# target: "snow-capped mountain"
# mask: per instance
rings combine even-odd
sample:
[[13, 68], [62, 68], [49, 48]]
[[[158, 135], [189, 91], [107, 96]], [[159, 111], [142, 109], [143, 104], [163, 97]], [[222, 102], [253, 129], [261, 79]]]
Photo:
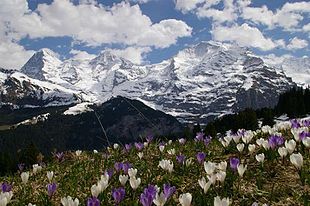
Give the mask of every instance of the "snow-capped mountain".
[[256, 56], [247, 49], [239, 46], [214, 42], [202, 42], [196, 45], [189, 47], [181, 51], [175, 56], [158, 64], [146, 65], [136, 65], [129, 61], [115, 55], [110, 51], [104, 51], [93, 59], [83, 60], [71, 59], [60, 61], [54, 53], [49, 50], [44, 49], [35, 54], [22, 68], [22, 72], [32, 78], [65, 88], [74, 93], [82, 93], [83, 99], [92, 102], [103, 102], [114, 96], [124, 96], [133, 99], [137, 99], [154, 108], [159, 109], [184, 121], [197, 121], [205, 122], [217, 116], [237, 111], [248, 107], [257, 108], [274, 106], [280, 93], [295, 85], [283, 72], [278, 72], [273, 68], [266, 65], [262, 59]]
[[271, 65], [271, 66], [276, 68], [280, 71], [282, 71], [289, 77], [291, 77], [293, 81], [299, 85], [299, 86], [306, 87], [310, 86], [310, 57], [306, 56], [298, 58], [290, 56], [277, 57], [272, 55], [270, 55], [270, 56], [263, 57], [267, 64]]

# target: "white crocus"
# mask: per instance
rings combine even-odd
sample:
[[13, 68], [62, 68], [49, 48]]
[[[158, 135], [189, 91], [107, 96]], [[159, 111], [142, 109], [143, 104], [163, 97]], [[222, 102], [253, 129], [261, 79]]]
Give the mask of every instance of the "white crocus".
[[168, 143], [168, 145], [171, 145], [173, 141], [171, 140], [169, 140]]
[[130, 178], [129, 183], [130, 181], [130, 185], [134, 191], [135, 190], [139, 187], [139, 186], [141, 183], [141, 178], [131, 177]]
[[256, 140], [256, 144], [259, 146], [262, 146], [265, 140], [262, 138]]
[[190, 158], [186, 160], [185, 163], [186, 167], [190, 167], [193, 163], [193, 159], [191, 158]]
[[184, 193], [186, 194], [181, 194], [179, 197], [179, 201], [182, 206], [190, 206], [191, 204], [192, 199], [192, 195], [189, 193]]
[[3, 192], [5, 193], [1, 192], [0, 195], [0, 206], [6, 206], [9, 202], [10, 204], [11, 198], [12, 200], [13, 193], [12, 191], [8, 192]]
[[128, 175], [120, 175], [119, 178], [119, 180], [122, 186], [126, 186], [125, 185], [128, 180]]
[[227, 162], [225, 161], [220, 162], [217, 166], [217, 170], [218, 169], [222, 171], [226, 171], [227, 167]]
[[174, 148], [169, 150], [166, 152], [170, 155], [175, 155], [175, 149]]
[[138, 170], [133, 168], [129, 168], [131, 169], [128, 169], [128, 173], [129, 177], [135, 177], [137, 173]]
[[101, 193], [102, 189], [101, 185], [98, 183], [99, 184], [92, 185], [91, 189], [91, 193], [93, 197], [99, 197], [97, 196]]
[[137, 154], [140, 159], [144, 158], [143, 157], [143, 152], [140, 152]]
[[63, 206], [77, 206], [79, 205], [79, 201], [76, 197], [73, 201], [73, 198], [70, 196], [62, 198], [61, 197], [61, 202]]
[[217, 175], [216, 174], [212, 174], [207, 176], [208, 179], [211, 183], [212, 184], [214, 185], [215, 184], [217, 179]]
[[303, 143], [305, 147], [309, 148], [310, 146], [310, 137], [307, 137], [303, 139], [302, 142]]
[[159, 193], [161, 194], [156, 193], [155, 200], [154, 198], [153, 203], [157, 206], [164, 206], [167, 200], [163, 192]]
[[294, 151], [296, 147], [296, 142], [292, 139], [288, 141], [285, 141], [285, 146], [288, 151], [289, 154], [292, 154]]
[[80, 150], [76, 150], [78, 151], [75, 151], [76, 156], [79, 157], [82, 153], [82, 151]]
[[228, 206], [230, 203], [229, 198], [224, 198], [222, 199], [218, 196], [214, 198], [214, 206]]
[[159, 148], [160, 152], [163, 152], [165, 148], [165, 146], [164, 145], [160, 145]]
[[29, 179], [29, 172], [22, 172], [21, 175], [21, 177], [23, 184], [27, 184], [27, 183]]
[[240, 141], [241, 136], [237, 135], [234, 135], [233, 138], [234, 141], [237, 145]]
[[98, 151], [97, 150], [93, 150], [94, 155], [95, 154], [98, 154]]
[[239, 152], [242, 152], [244, 148], [244, 144], [243, 143], [239, 143], [238, 145], [237, 143], [237, 148]]
[[115, 143], [114, 142], [113, 147], [115, 150], [119, 148], [119, 144]]
[[43, 168], [39, 165], [38, 164], [34, 164], [33, 167], [33, 173], [36, 174], [36, 173], [41, 171], [42, 169]]
[[244, 166], [243, 164], [239, 164], [237, 167], [237, 170], [240, 177], [243, 177], [243, 175], [247, 168], [247, 165]]
[[210, 175], [214, 172], [216, 168], [216, 164], [208, 161], [209, 162], [204, 162], [204, 168], [207, 174]]
[[249, 144], [248, 147], [249, 153], [252, 154], [255, 150], [256, 147], [255, 144]]
[[285, 157], [286, 155], [287, 157], [288, 151], [285, 147], [280, 147], [279, 149], [278, 147], [278, 152], [281, 158]]
[[219, 172], [215, 174], [217, 175], [215, 175], [217, 180], [222, 183], [223, 183], [226, 177], [226, 172], [224, 171], [219, 171]]
[[211, 183], [209, 180], [207, 183], [205, 177], [202, 177], [202, 178], [198, 180], [198, 182], [201, 188], [203, 189], [205, 194], [206, 194], [209, 189], [211, 185]]
[[[28, 206], [37, 206], [35, 204], [29, 203]], [[0, 205], [1, 205], [1, 204], [0, 203]]]
[[263, 148], [266, 150], [270, 149], [270, 146], [268, 140], [264, 140], [262, 144]]
[[101, 187], [101, 192], [105, 190], [108, 186], [109, 182], [109, 175], [107, 174], [103, 175], [101, 175], [101, 178], [99, 182], [98, 183]]
[[264, 161], [265, 157], [264, 153], [260, 153], [262, 154], [257, 154], [255, 157], [257, 161], [262, 163]]
[[52, 181], [54, 174], [54, 172], [52, 171], [47, 171], [47, 177], [50, 182]]
[[246, 144], [247, 144], [251, 141], [254, 136], [254, 133], [251, 131], [246, 131], [244, 135], [242, 137], [242, 141]]
[[173, 166], [174, 166], [172, 161], [170, 160], [166, 160], [164, 159], [160, 161], [158, 166], [165, 170], [167, 170], [170, 174], [173, 170]]
[[303, 164], [303, 156], [299, 153], [297, 154], [295, 153], [290, 155], [290, 160], [293, 165], [298, 169], [302, 169], [301, 168]]

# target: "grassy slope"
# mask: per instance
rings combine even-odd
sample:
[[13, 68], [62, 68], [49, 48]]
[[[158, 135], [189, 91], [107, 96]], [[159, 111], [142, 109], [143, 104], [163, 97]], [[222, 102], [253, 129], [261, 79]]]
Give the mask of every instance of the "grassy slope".
[[[213, 205], [214, 196], [229, 197], [232, 201], [232, 205], [252, 205], [253, 202], [266, 203], [270, 205], [306, 205], [305, 200], [309, 199], [310, 189], [310, 166], [309, 149], [305, 148], [298, 142], [294, 153], [300, 152], [303, 156], [304, 160], [302, 172], [304, 184], [302, 184], [298, 171], [289, 161], [289, 155], [282, 161], [276, 152], [266, 151], [262, 148], [257, 147], [254, 153], [249, 154], [246, 146], [241, 154], [236, 148], [236, 144], [232, 141], [226, 150], [217, 140], [213, 140], [207, 147], [201, 142], [189, 140], [182, 146], [178, 141], [167, 144], [163, 153], [158, 150], [158, 143], [154, 142], [147, 147], [143, 149], [144, 156], [141, 160], [137, 155], [138, 151], [133, 148], [128, 154], [121, 149], [105, 151], [94, 154], [90, 152], [84, 152], [78, 157], [72, 152], [66, 152], [64, 161], [60, 163], [55, 159], [47, 163], [43, 170], [35, 175], [31, 173], [29, 181], [26, 186], [21, 183], [19, 173], [8, 177], [0, 177], [0, 183], [6, 181], [12, 184], [14, 194], [11, 205], [25, 205], [31, 203], [38, 205], [60, 205], [60, 198], [68, 196], [77, 197], [80, 201], [80, 205], [85, 205], [87, 198], [91, 196], [90, 187], [98, 181], [106, 169], [114, 168], [114, 162], [130, 162], [134, 168], [138, 169], [137, 176], [141, 178], [142, 182], [139, 188], [134, 192], [131, 188], [128, 181], [125, 187], [126, 193], [125, 199], [120, 205], [141, 205], [138, 200], [145, 187], [149, 184], [155, 184], [162, 188], [164, 183], [169, 183], [177, 188], [176, 192], [166, 205], [177, 205], [179, 194], [190, 192], [193, 196], [192, 205]], [[227, 175], [224, 183], [218, 183], [210, 188], [205, 195], [197, 180], [206, 175], [203, 164], [198, 163], [196, 157], [197, 152], [203, 152], [207, 154], [206, 160], [215, 162], [228, 161]], [[120, 187], [118, 177], [121, 172], [114, 172], [108, 187], [99, 197], [102, 201], [102, 205], [115, 205], [111, 193], [112, 189]], [[229, 157], [239, 157], [247, 166], [243, 179], [229, 168]], [[46, 186], [48, 182], [46, 175], [46, 171], [55, 171], [55, 176], [53, 182], [57, 183], [58, 187], [54, 196], [50, 200], [47, 196]], [[163, 159], [171, 159], [174, 164], [174, 170], [171, 174], [158, 167], [158, 162]], [[193, 165], [188, 167], [180, 164], [176, 161], [176, 154], [183, 154], [188, 158], [193, 158]], [[255, 154], [265, 153], [266, 158], [263, 166], [255, 160]], [[259, 133], [251, 140], [252, 145], [259, 137], [268, 138], [267, 134]], [[288, 131], [281, 131], [286, 140], [293, 138], [292, 134]], [[173, 148], [177, 151], [175, 155], [169, 155], [166, 151]], [[258, 184], [263, 185], [258, 188]]]

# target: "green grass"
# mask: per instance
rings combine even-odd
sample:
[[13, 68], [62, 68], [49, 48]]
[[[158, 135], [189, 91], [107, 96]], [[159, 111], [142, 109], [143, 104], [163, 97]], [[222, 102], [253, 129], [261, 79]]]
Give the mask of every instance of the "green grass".
[[[137, 155], [138, 151], [134, 147], [128, 153], [121, 149], [107, 149], [96, 154], [83, 151], [80, 156], [76, 156], [74, 152], [66, 152], [64, 161], [59, 163], [57, 159], [50, 160], [43, 169], [35, 175], [31, 173], [29, 181], [26, 185], [22, 185], [19, 171], [14, 176], [0, 177], [0, 183], [5, 181], [13, 185], [13, 197], [10, 205], [26, 205], [30, 203], [38, 205], [60, 205], [60, 198], [69, 196], [80, 199], [80, 205], [85, 205], [88, 197], [91, 197], [90, 187], [97, 182], [105, 171], [114, 167], [114, 162], [130, 162], [133, 167], [138, 169], [138, 176], [143, 181], [136, 191], [132, 190], [128, 181], [125, 186], [126, 193], [125, 198], [120, 205], [140, 205], [139, 200], [140, 195], [148, 184], [158, 185], [161, 189], [166, 182], [176, 187], [176, 191], [165, 205], [179, 205], [178, 198], [180, 194], [189, 192], [193, 195], [192, 205], [213, 205], [214, 197], [218, 196], [222, 198], [229, 197], [232, 205], [252, 205], [253, 202], [258, 202], [260, 206], [264, 203], [271, 205], [307, 205], [309, 200], [310, 166], [309, 150], [300, 143], [296, 145], [295, 153], [300, 152], [303, 156], [304, 160], [301, 174], [290, 162], [289, 155], [282, 160], [276, 151], [266, 151], [262, 148], [257, 147], [253, 154], [249, 154], [246, 146], [241, 154], [236, 148], [236, 144], [232, 141], [228, 148], [224, 148], [219, 141], [214, 139], [208, 146], [190, 139], [183, 145], [176, 141], [166, 145], [164, 152], [160, 152], [158, 148], [159, 142], [153, 142], [143, 149], [144, 156], [141, 160]], [[207, 153], [206, 160], [218, 163], [224, 160], [228, 162], [225, 181], [211, 186], [206, 195], [198, 184], [198, 179], [207, 176], [203, 165], [197, 162], [196, 155], [199, 151]], [[118, 177], [124, 172], [119, 172], [115, 171], [109, 182], [109, 186], [99, 197], [102, 205], [115, 205], [111, 194], [112, 188], [121, 187]], [[237, 172], [232, 171], [229, 166], [229, 157], [237, 157], [248, 167], [242, 179]], [[57, 185], [57, 191], [50, 199], [47, 195], [47, 188], [48, 180], [46, 176], [46, 171], [54, 171], [55, 175], [53, 180]], [[158, 167], [159, 161], [163, 159], [168, 159], [174, 162], [174, 171], [169, 173]], [[187, 159], [192, 158], [193, 165], [187, 167], [176, 162], [176, 154], [184, 154]], [[255, 160], [255, 154], [264, 153], [266, 157], [263, 166]], [[255, 144], [256, 139], [269, 137], [265, 134], [259, 133], [252, 139], [251, 144]], [[282, 131], [285, 139], [293, 138], [289, 131]], [[173, 148], [177, 151], [175, 155], [169, 155], [166, 151]]]

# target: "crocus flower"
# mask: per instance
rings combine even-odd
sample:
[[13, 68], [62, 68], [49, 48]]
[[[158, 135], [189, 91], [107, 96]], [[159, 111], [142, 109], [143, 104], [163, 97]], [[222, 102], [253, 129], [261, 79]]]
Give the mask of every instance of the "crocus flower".
[[3, 193], [8, 192], [10, 192], [12, 190], [12, 186], [9, 184], [5, 182], [1, 184], [1, 189]]
[[182, 138], [178, 139], [178, 140], [180, 144], [185, 144], [186, 143], [186, 139], [185, 138]]
[[268, 140], [268, 142], [269, 146], [273, 149], [275, 149], [275, 147], [280, 146], [284, 143], [284, 138], [278, 135], [271, 135]]
[[236, 171], [238, 166], [240, 162], [241, 161], [237, 158], [235, 157], [231, 157], [233, 158], [230, 158], [230, 164], [231, 170], [232, 168], [235, 172]]
[[290, 155], [290, 160], [293, 165], [298, 169], [302, 169], [301, 168], [303, 164], [303, 157], [300, 153], [294, 154], [296, 153]]
[[50, 198], [56, 191], [57, 187], [56, 183], [51, 183], [53, 184], [49, 184], [47, 185], [48, 195]]
[[116, 162], [114, 165], [115, 170], [118, 171], [122, 170], [123, 168], [123, 163], [119, 162]]
[[130, 144], [125, 144], [125, 148], [128, 153], [132, 147], [132, 145]]
[[279, 149], [278, 147], [278, 152], [281, 158], [285, 157], [286, 155], [287, 157], [288, 151], [285, 147], [280, 147]]
[[205, 138], [203, 141], [205, 146], [207, 147], [211, 141], [212, 139], [212, 137], [210, 136], [206, 137]]
[[135, 177], [130, 177], [129, 183], [130, 181], [130, 185], [134, 191], [135, 190], [139, 187], [139, 186], [141, 183], [141, 178], [137, 178], [134, 176]]
[[140, 152], [137, 154], [140, 159], [144, 158], [143, 157], [143, 152]]
[[244, 166], [243, 164], [239, 164], [237, 167], [237, 170], [240, 177], [243, 177], [243, 175], [247, 168], [247, 165]]
[[153, 135], [148, 135], [146, 138], [147, 142], [151, 142], [154, 138]]
[[157, 206], [164, 206], [167, 200], [165, 197], [164, 193], [162, 191], [160, 194], [156, 193], [155, 200], [154, 198], [153, 203]]
[[24, 163], [20, 163], [17, 165], [20, 172], [23, 172], [25, 165]]
[[144, 191], [140, 196], [140, 203], [144, 206], [151, 206], [153, 202], [154, 198], [155, 199], [157, 192], [156, 187], [152, 185], [148, 185], [148, 187], [144, 189]]
[[244, 144], [242, 143], [238, 143], [240, 144], [236, 144], [238, 145], [236, 146], [239, 152], [242, 152], [244, 148]]
[[101, 184], [97, 184], [99, 183], [92, 185], [91, 188], [91, 193], [93, 197], [98, 197], [102, 190]]
[[163, 152], [165, 148], [165, 146], [164, 145], [160, 145], [159, 148], [160, 152]]
[[215, 177], [216, 175], [216, 180], [220, 181], [219, 182], [223, 183], [226, 177], [226, 172], [224, 171], [220, 171], [217, 173], [216, 173]]
[[290, 121], [291, 123], [291, 128], [299, 128], [301, 126], [297, 119], [294, 119]]
[[200, 164], [202, 164], [204, 162], [206, 155], [206, 154], [202, 152], [198, 152], [196, 156], [197, 159]]
[[130, 163], [126, 162], [124, 164], [123, 162], [123, 167], [122, 168], [124, 173], [127, 174], [128, 174], [128, 171], [132, 166]]
[[88, 198], [87, 202], [87, 206], [100, 206], [100, 202], [99, 199], [95, 198], [97, 197], [91, 197], [93, 198]]
[[263, 162], [265, 157], [264, 153], [260, 153], [262, 154], [257, 154], [255, 157], [257, 161], [262, 163]]
[[227, 206], [231, 203], [230, 202], [229, 198], [224, 198], [222, 199], [218, 196], [214, 198], [214, 206]]
[[308, 137], [310, 137], [310, 132], [305, 131], [301, 131], [301, 134], [300, 132], [299, 137], [301, 141]]
[[227, 162], [225, 161], [221, 161], [223, 162], [218, 163], [217, 167], [219, 170], [226, 171], [227, 166]]
[[52, 171], [48, 171], [47, 173], [47, 177], [49, 181], [52, 181], [54, 174], [54, 172]]
[[57, 152], [55, 155], [55, 156], [59, 162], [62, 162], [64, 159], [64, 153], [62, 152]]
[[183, 155], [181, 154], [176, 156], [176, 161], [177, 159], [178, 163], [183, 164], [185, 163], [185, 158], [187, 158]]
[[189, 193], [184, 193], [186, 194], [181, 194], [179, 197], [179, 201], [182, 206], [190, 206], [191, 204], [192, 199], [192, 195]]
[[0, 193], [0, 204], [1, 206], [5, 206], [10, 203], [11, 199], [12, 199], [13, 193], [11, 190], [10, 192], [6, 192]]
[[204, 168], [207, 174], [210, 175], [214, 172], [216, 168], [216, 164], [212, 162], [208, 161], [209, 162], [204, 162]]
[[254, 151], [256, 147], [255, 144], [249, 144], [248, 147], [249, 152], [251, 155]]
[[27, 184], [29, 177], [29, 172], [22, 172], [21, 175], [21, 177], [23, 184]]
[[307, 137], [303, 139], [302, 142], [305, 146], [305, 147], [309, 148], [310, 146], [310, 137]]
[[82, 153], [82, 151], [80, 150], [76, 150], [78, 151], [75, 151], [76, 156], [79, 157]]
[[198, 180], [198, 182], [200, 186], [204, 191], [205, 195], [209, 189], [211, 185], [211, 181], [206, 182], [206, 181], [205, 177], [202, 177], [202, 178]]
[[196, 135], [195, 140], [198, 141], [203, 141], [204, 137], [204, 133], [203, 132], [200, 132], [196, 133]]
[[304, 120], [302, 121], [302, 125], [305, 127], [310, 127], [310, 119], [306, 120]]
[[70, 196], [62, 198], [61, 197], [61, 202], [63, 206], [77, 206], [79, 205], [79, 201], [76, 197], [73, 201], [73, 198]]
[[39, 164], [34, 164], [33, 167], [33, 173], [36, 174], [36, 173], [41, 171], [42, 170], [42, 166], [38, 165]]
[[167, 170], [170, 174], [173, 170], [173, 166], [174, 166], [172, 161], [163, 159], [163, 160], [160, 161], [158, 166], [165, 170]]
[[176, 151], [175, 150], [174, 148], [171, 149], [166, 152], [170, 155], [174, 155]]
[[129, 177], [135, 177], [137, 173], [137, 169], [131, 168], [129, 170], [128, 168], [128, 173]]
[[285, 146], [288, 151], [288, 153], [291, 153], [289, 154], [293, 153], [296, 147], [296, 142], [292, 139], [288, 141], [285, 141]]
[[124, 186], [126, 183], [128, 179], [128, 175], [120, 175], [119, 178], [119, 180], [122, 186]]
[[119, 148], [119, 144], [115, 143], [114, 142], [113, 147], [115, 150]]
[[121, 187], [122, 188], [113, 189], [112, 191], [112, 195], [114, 199], [114, 201], [115, 201], [117, 205], [125, 198], [125, 189]]
[[142, 151], [143, 147], [144, 149], [144, 144], [142, 143], [135, 143], [135, 146], [138, 151]]
[[171, 188], [170, 184], [164, 184], [163, 187], [163, 191], [164, 195], [167, 200], [174, 194], [176, 190], [175, 186], [172, 186]]

